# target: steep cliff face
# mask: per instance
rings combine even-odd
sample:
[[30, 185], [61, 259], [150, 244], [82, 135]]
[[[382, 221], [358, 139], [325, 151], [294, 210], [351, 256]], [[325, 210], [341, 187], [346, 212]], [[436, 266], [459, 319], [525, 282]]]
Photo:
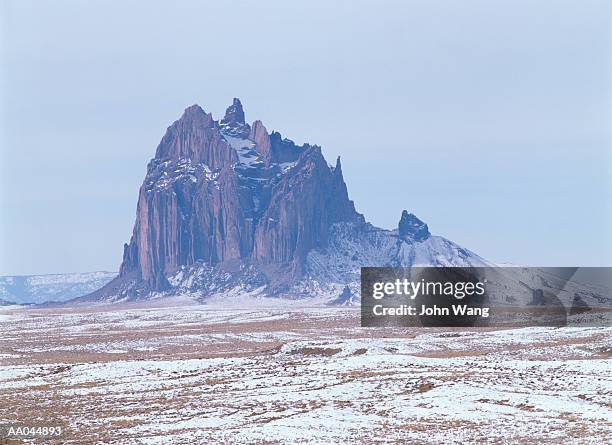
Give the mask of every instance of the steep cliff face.
[[328, 166], [319, 147], [307, 145], [299, 146], [275, 132], [270, 135], [259, 120], [248, 126], [240, 100], [235, 99], [219, 122], [197, 105], [187, 108], [181, 118], [170, 126], [157, 148], [155, 158], [149, 163], [146, 176], [139, 193], [135, 226], [130, 243], [124, 246], [124, 255], [118, 279], [107, 287], [107, 292], [130, 292], [129, 287], [140, 292], [168, 290], [171, 286], [168, 278], [185, 267], [198, 263], [234, 271], [247, 265], [259, 268], [272, 286], [283, 286], [302, 275], [307, 254], [313, 249], [325, 247], [332, 223], [364, 221], [349, 199], [339, 159], [334, 167]]
[[287, 175], [272, 187], [269, 201], [256, 228], [253, 257], [256, 261], [266, 264], [283, 264], [292, 262], [297, 274], [302, 273], [303, 261], [310, 250], [323, 247], [327, 244], [329, 228], [333, 223], [344, 221], [356, 221], [361, 219], [348, 197], [339, 161], [335, 169], [330, 168], [324, 160], [319, 147], [314, 146], [305, 149]]

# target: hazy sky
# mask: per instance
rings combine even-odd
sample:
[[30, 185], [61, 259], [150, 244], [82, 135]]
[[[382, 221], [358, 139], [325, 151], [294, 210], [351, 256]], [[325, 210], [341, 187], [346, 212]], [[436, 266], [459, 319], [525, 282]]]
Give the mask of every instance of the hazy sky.
[[389, 229], [396, 226], [403, 208], [426, 220], [432, 232], [446, 237], [493, 261], [532, 265], [612, 265], [612, 9], [609, 1], [439, 1], [165, 2], [5, 1], [1, 3], [0, 106], [0, 274], [28, 274], [119, 269], [123, 245], [131, 235], [139, 186], [164, 130], [193, 102], [219, 118], [234, 96], [242, 99], [248, 120], [261, 119], [269, 130], [276, 129], [292, 140], [319, 144], [330, 163], [340, 154], [351, 198], [370, 222]]

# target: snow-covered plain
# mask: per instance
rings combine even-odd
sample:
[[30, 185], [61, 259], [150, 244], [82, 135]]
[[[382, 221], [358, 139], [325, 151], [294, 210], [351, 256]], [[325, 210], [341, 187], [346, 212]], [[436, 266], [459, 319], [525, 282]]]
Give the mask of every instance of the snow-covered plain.
[[244, 309], [211, 305], [163, 307], [128, 306], [87, 309], [1, 309], [0, 314], [0, 416], [3, 421], [62, 421], [69, 429], [63, 443], [170, 444], [405, 443], [606, 443], [612, 435], [612, 328], [527, 328], [510, 330], [413, 328], [409, 329], [360, 328], [357, 309], [314, 307]]

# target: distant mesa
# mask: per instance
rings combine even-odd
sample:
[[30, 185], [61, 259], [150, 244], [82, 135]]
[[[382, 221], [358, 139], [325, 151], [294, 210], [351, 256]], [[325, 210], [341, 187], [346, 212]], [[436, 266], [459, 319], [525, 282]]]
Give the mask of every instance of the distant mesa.
[[51, 301], [60, 302], [73, 299], [101, 288], [117, 276], [116, 272], [97, 271], [99, 272], [36, 275], [4, 276], [0, 277], [0, 305], [19, 304], [36, 304], [47, 303]]

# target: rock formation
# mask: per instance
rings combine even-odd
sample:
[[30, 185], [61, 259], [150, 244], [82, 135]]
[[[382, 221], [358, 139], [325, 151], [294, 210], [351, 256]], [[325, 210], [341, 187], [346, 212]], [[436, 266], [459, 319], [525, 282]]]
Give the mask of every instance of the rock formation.
[[425, 241], [430, 235], [429, 230], [427, 224], [426, 224], [414, 215], [404, 210], [402, 213], [400, 221], [398, 225], [398, 232], [400, 237], [404, 239], [416, 241]]
[[99, 295], [120, 293], [130, 296], [141, 296], [153, 291], [168, 291], [172, 286], [167, 279], [181, 269], [199, 263], [231, 272], [247, 265], [255, 266], [265, 276], [272, 290], [280, 290], [305, 274], [306, 255], [312, 250], [325, 248], [332, 224], [343, 222], [364, 222], [363, 216], [357, 213], [347, 193], [339, 157], [334, 168], [328, 165], [318, 146], [306, 144], [300, 146], [276, 132], [270, 134], [259, 120], [248, 126], [240, 99], [235, 99], [219, 122], [197, 105], [187, 108], [181, 118], [170, 126], [157, 148], [155, 156], [148, 165], [146, 177], [139, 193], [135, 225], [130, 242], [124, 246], [123, 260], [118, 278], [100, 291]]

